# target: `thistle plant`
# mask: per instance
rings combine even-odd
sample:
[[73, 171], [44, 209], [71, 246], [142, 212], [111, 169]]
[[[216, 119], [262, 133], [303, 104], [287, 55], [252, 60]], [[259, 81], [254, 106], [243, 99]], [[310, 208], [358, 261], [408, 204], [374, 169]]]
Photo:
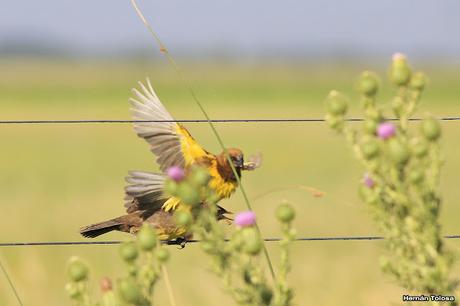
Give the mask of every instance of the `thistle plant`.
[[256, 215], [251, 211], [242, 212], [236, 215], [235, 222], [236, 229], [227, 240], [223, 228], [217, 221], [223, 219], [230, 220], [225, 215], [227, 211], [216, 204], [217, 199], [208, 186], [209, 177], [206, 171], [200, 168], [195, 168], [188, 176], [177, 181], [177, 175], [171, 175], [171, 179], [166, 184], [168, 191], [174, 196], [181, 198], [187, 208], [176, 212], [175, 217], [178, 226], [186, 227], [201, 240], [201, 246], [204, 252], [211, 258], [213, 271], [222, 281], [223, 287], [239, 305], [253, 306], [258, 305], [285, 306], [292, 305], [293, 292], [287, 282], [287, 275], [289, 271], [289, 243], [295, 238], [295, 233], [292, 227], [292, 221], [295, 215], [294, 211], [290, 205], [284, 204], [278, 208], [277, 217], [280, 222], [283, 235], [280, 245], [281, 251], [281, 261], [279, 267], [279, 273], [273, 284], [267, 280], [260, 256], [263, 246], [263, 241], [256, 227]]
[[[295, 239], [295, 231], [291, 226], [296, 213], [289, 204], [285, 203], [278, 207], [276, 214], [281, 226], [282, 236], [280, 243], [280, 255], [279, 273], [274, 283], [268, 282], [265, 273], [260, 256], [263, 248], [263, 240], [255, 226], [257, 216], [251, 211], [242, 212], [236, 215], [235, 222], [236, 229], [230, 238], [226, 238], [224, 230], [218, 221], [223, 219], [228, 221], [232, 220], [224, 215], [230, 213], [216, 204], [218, 199], [208, 187], [210, 177], [206, 171], [198, 167], [186, 174], [181, 168], [173, 167], [167, 170], [168, 178], [165, 186], [168, 193], [182, 200], [181, 208], [177, 209], [174, 216], [178, 228], [185, 228], [188, 238], [195, 234], [201, 241], [202, 250], [212, 259], [212, 269], [221, 280], [225, 289], [239, 305], [250, 306], [288, 306], [292, 304], [293, 292], [287, 281], [287, 277], [290, 270], [289, 257], [289, 243]], [[89, 269], [79, 258], [72, 258], [69, 263], [68, 271], [70, 282], [65, 286], [68, 293], [77, 306], [118, 306], [131, 305], [148, 306], [153, 305], [153, 294], [155, 285], [158, 281], [164, 264], [169, 259], [169, 254], [158, 239], [154, 228], [145, 224], [138, 233], [136, 241], [125, 242], [120, 247], [120, 256], [125, 262], [128, 270], [127, 275], [117, 280], [114, 290], [110, 279], [106, 278], [101, 281], [102, 301], [93, 301], [88, 286]]]
[[[380, 83], [375, 73], [364, 71], [357, 82], [357, 89], [361, 96], [361, 105], [364, 115], [364, 120], [361, 128], [357, 129], [345, 120], [348, 106], [347, 97], [343, 94], [336, 91], [331, 91], [326, 101], [328, 112], [325, 118], [330, 127], [345, 137], [351, 145], [358, 160], [363, 164], [365, 171], [362, 184], [359, 189], [361, 198], [367, 205], [379, 228], [386, 237], [385, 246], [389, 254], [381, 260], [383, 270], [392, 275], [400, 285], [407, 289], [421, 294], [440, 295], [452, 294], [457, 284], [447, 275], [453, 263], [453, 255], [444, 247], [438, 218], [441, 206], [441, 198], [439, 188], [440, 172], [443, 160], [439, 142], [441, 135], [440, 123], [432, 117], [427, 116], [415, 127], [409, 125], [409, 118], [415, 113], [418, 103], [427, 81], [425, 75], [421, 72], [413, 73], [404, 55], [396, 54], [393, 58], [389, 74], [390, 81], [396, 88], [395, 96], [390, 103], [384, 104], [377, 103], [377, 94]], [[387, 120], [385, 114], [391, 109], [396, 120]]]
[[66, 285], [66, 289], [71, 299], [79, 306], [116, 306], [131, 305], [148, 306], [153, 305], [153, 296], [154, 288], [159, 279], [163, 266], [167, 261], [169, 257], [169, 252], [160, 243], [157, 237], [155, 230], [148, 225], [144, 225], [139, 232], [136, 241], [124, 242], [120, 247], [120, 256], [126, 264], [127, 270], [127, 274], [116, 281], [116, 288], [114, 289], [112, 285], [112, 281], [108, 278], [102, 279], [100, 285], [102, 296], [101, 301], [96, 301], [92, 298], [88, 287], [89, 269], [81, 260], [75, 257], [71, 258], [68, 268], [68, 274], [71, 281]]

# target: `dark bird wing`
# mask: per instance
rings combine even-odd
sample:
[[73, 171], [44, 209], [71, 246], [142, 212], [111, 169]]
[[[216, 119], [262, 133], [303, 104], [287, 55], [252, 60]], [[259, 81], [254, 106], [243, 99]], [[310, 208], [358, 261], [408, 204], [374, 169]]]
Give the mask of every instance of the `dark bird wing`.
[[130, 171], [128, 176], [125, 179], [128, 184], [125, 188], [125, 206], [128, 213], [130, 213], [141, 210], [155, 211], [161, 208], [164, 203], [168, 198], [164, 193], [164, 182], [165, 178], [163, 174], [138, 171]]

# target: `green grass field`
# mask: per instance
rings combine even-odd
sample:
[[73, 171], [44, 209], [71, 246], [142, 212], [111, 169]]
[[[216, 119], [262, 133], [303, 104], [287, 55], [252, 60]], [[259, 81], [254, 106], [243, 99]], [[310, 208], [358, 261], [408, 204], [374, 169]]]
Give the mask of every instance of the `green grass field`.
[[[156, 166], [146, 143], [136, 137], [130, 124], [89, 124], [85, 125], [0, 125], [0, 201], [1, 209], [0, 242], [84, 240], [78, 233], [78, 227], [123, 214], [123, 178], [130, 169], [157, 170]], [[242, 177], [244, 185], [251, 199], [273, 188], [303, 185], [318, 188], [327, 194], [321, 198], [315, 198], [310, 193], [296, 189], [288, 189], [262, 197], [253, 203], [263, 234], [268, 237], [277, 236], [278, 230], [273, 211], [283, 198], [290, 201], [297, 210], [296, 227], [300, 236], [312, 237], [319, 236], [378, 235], [363, 204], [358, 200], [357, 190], [362, 170], [343, 139], [337, 136], [323, 123], [226, 123], [217, 125], [226, 145], [240, 147], [248, 155], [261, 151], [264, 157], [263, 167]], [[125, 63], [60, 61], [46, 62], [3, 60], [0, 78], [0, 119], [129, 119], [127, 98], [137, 81], [149, 76], [164, 104], [177, 119], [203, 118], [198, 108], [171, 69], [161, 64], [138, 62]], [[354, 78], [362, 69], [373, 68], [385, 75], [380, 66], [283, 64], [247, 65], [189, 63], [182, 66], [187, 77], [212, 118], [299, 118], [323, 116], [323, 100], [330, 89], [340, 89], [358, 98], [353, 92]], [[296, 242], [293, 246], [293, 269], [290, 279], [296, 290], [296, 305], [391, 305], [400, 301], [403, 291], [379, 270], [378, 260], [382, 250], [380, 242]], [[77, 255], [89, 262], [94, 289], [102, 276], [117, 277], [125, 270], [116, 246], [66, 246], [0, 248], [0, 256], [26, 305], [71, 305], [63, 288], [66, 281], [65, 266], [70, 255]], [[236, 305], [220, 290], [220, 283], [208, 269], [208, 260], [197, 245], [188, 245], [184, 250], [170, 246], [172, 257], [168, 267], [178, 306]], [[460, 234], [458, 196], [458, 174], [460, 170], [459, 122], [443, 122], [446, 162], [442, 184], [444, 204], [441, 220], [445, 234]], [[437, 116], [460, 116], [460, 77], [453, 69], [434, 69], [425, 64], [431, 81], [420, 109], [420, 115], [429, 110]], [[213, 153], [221, 151], [207, 124], [186, 124], [195, 138]], [[15, 305], [14, 296], [2, 274], [0, 278], [0, 305]], [[234, 212], [246, 209], [240, 192], [221, 204]], [[169, 305], [163, 283], [156, 292], [157, 305]], [[129, 237], [121, 233], [111, 233], [99, 240], [125, 239]], [[275, 243], [268, 243], [268, 249], [276, 264], [278, 250]], [[384, 80], [382, 99], [388, 99], [392, 90]], [[449, 241], [449, 247], [458, 250], [460, 241]], [[356, 115], [358, 101], [351, 112]]]

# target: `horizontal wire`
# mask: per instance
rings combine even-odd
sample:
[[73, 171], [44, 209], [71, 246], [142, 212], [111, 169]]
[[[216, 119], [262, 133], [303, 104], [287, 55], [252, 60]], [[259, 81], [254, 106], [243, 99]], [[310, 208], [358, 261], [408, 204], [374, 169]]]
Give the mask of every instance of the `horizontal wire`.
[[[110, 241], [59, 241], [37, 242], [14, 242], [0, 243], [0, 247], [10, 247], [33, 246], [54, 246], [77, 245], [117, 245], [122, 243], [125, 241], [115, 240]], [[386, 239], [382, 236], [343, 236], [339, 237], [302, 237], [294, 239], [296, 241], [365, 241], [382, 240]], [[163, 240], [162, 243], [169, 245], [180, 245], [184, 242], [180, 240]], [[272, 238], [265, 238], [264, 241], [269, 242], [275, 242], [280, 241], [283, 239], [278, 237]], [[449, 239], [460, 239], [460, 235], [447, 235], [442, 238]], [[184, 241], [187, 243], [198, 243], [202, 240], [197, 240], [196, 239]], [[229, 241], [227, 238], [225, 241]]]
[[[204, 119], [193, 119], [171, 120], [125, 120], [98, 119], [94, 120], [0, 120], [0, 124], [83, 124], [106, 123], [118, 124], [121, 123], [169, 123], [173, 122], [178, 123], [208, 123], [209, 121]], [[327, 121], [323, 118], [273, 118], [271, 119], [219, 119], [209, 120], [214, 123], [267, 123], [274, 122], [272, 123], [295, 122], [322, 122]], [[459, 121], [460, 117], [441, 117], [437, 120], [446, 121]], [[345, 121], [356, 122], [364, 121], [364, 118], [346, 118]], [[409, 121], [421, 121], [423, 118], [410, 118]], [[396, 118], [387, 118], [388, 121], [394, 121], [399, 120]]]

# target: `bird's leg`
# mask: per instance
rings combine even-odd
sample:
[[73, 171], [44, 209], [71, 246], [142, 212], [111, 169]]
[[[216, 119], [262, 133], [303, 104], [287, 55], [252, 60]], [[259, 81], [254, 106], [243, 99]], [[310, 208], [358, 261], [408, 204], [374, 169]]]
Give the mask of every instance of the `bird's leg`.
[[179, 237], [172, 241], [172, 245], [173, 244], [181, 246], [178, 248], [181, 249], [185, 248], [185, 246], [187, 242], [187, 241], [186, 237]]

